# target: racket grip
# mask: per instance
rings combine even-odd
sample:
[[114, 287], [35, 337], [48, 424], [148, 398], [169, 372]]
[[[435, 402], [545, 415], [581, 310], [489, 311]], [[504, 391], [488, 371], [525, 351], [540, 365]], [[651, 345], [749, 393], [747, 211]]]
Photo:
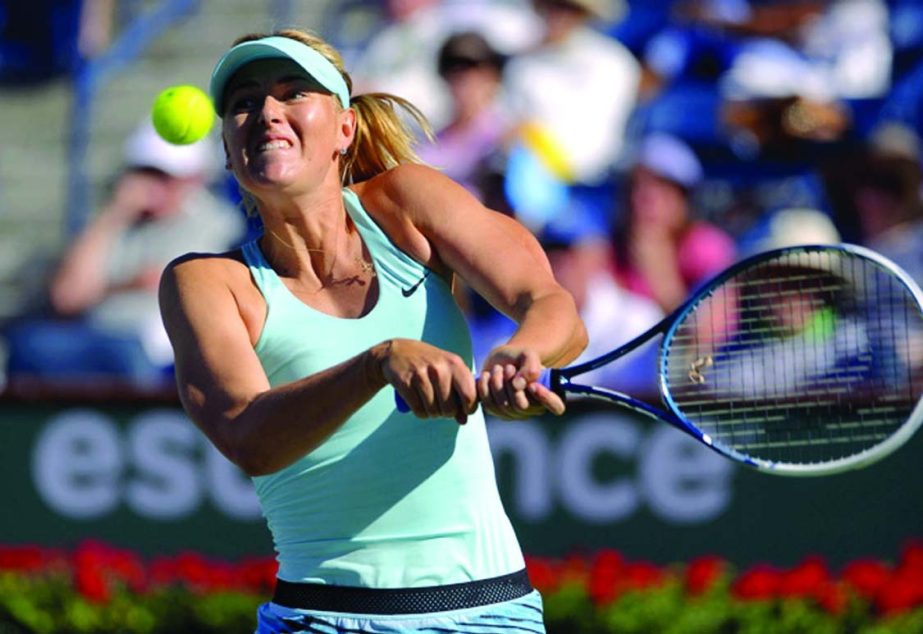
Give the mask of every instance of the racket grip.
[[550, 390], [552, 387], [552, 368], [545, 368], [542, 372], [537, 381], [539, 383]]
[[[406, 413], [410, 411], [410, 408], [406, 402], [395, 389], [394, 394], [396, 409], [402, 413]], [[551, 369], [546, 367], [542, 372], [537, 382], [541, 384], [547, 388], [551, 389]]]

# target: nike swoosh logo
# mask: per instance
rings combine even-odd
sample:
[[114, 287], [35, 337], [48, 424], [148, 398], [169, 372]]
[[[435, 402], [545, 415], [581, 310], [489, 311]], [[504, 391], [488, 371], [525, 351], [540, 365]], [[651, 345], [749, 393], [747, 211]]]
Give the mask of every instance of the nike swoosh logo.
[[427, 269], [419, 280], [409, 288], [402, 288], [401, 290], [403, 297], [407, 298], [413, 295], [416, 291], [425, 281], [430, 272], [431, 271]]

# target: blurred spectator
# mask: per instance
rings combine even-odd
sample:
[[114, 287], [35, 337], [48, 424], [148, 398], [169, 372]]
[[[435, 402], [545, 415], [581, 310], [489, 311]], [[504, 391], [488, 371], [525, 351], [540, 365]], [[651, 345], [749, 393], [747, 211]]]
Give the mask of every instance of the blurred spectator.
[[886, 123], [876, 128], [860, 151], [829, 172], [827, 179], [837, 224], [849, 241], [865, 244], [895, 261], [919, 282], [923, 282], [923, 202], [921, 196], [923, 177], [921, 170], [920, 138], [915, 131], [901, 124]]
[[[649, 84], [667, 93], [659, 99], [669, 99], [653, 117], [659, 129], [712, 142], [729, 142], [737, 153], [751, 157], [760, 154], [794, 156], [802, 144], [838, 140], [855, 127], [861, 127], [853, 102], [884, 97], [890, 86], [893, 47], [889, 38], [888, 8], [882, 0], [711, 0], [678, 2], [670, 24], [649, 41], [642, 58], [652, 80]], [[684, 117], [681, 109], [692, 97], [701, 108], [695, 118]], [[669, 121], [668, 114], [677, 112], [687, 129]], [[711, 101], [699, 94], [704, 91], [715, 93]]]
[[[588, 332], [589, 344], [575, 363], [591, 360], [640, 335], [663, 318], [664, 314], [654, 301], [621, 287], [612, 273], [612, 250], [606, 227], [597, 225], [590, 217], [579, 214], [569, 214], [549, 223], [539, 237], [548, 257], [557, 280], [573, 295]], [[657, 389], [656, 368], [656, 345], [645, 346], [621, 359], [581, 376], [586, 383], [639, 395], [654, 395]]]
[[385, 20], [371, 37], [352, 65], [356, 93], [379, 91], [389, 92], [410, 100], [425, 114], [435, 129], [446, 126], [451, 116], [450, 98], [436, 68], [437, 50], [449, 35], [459, 31], [474, 30], [484, 35], [493, 48], [506, 55], [517, 53], [534, 44], [540, 31], [537, 18], [525, 5], [524, 1], [498, 0], [384, 0]]
[[738, 241], [740, 255], [747, 256], [769, 250], [804, 244], [838, 244], [842, 239], [831, 218], [821, 210], [806, 208], [787, 208], [766, 213], [758, 226]]
[[693, 5], [702, 8], [697, 16], [700, 20], [737, 38], [730, 66], [722, 80], [722, 90], [728, 98], [766, 98], [800, 95], [821, 100], [864, 98], [884, 95], [890, 84], [892, 49], [889, 34], [888, 8], [882, 0], [771, 0], [762, 2], [739, 0], [712, 1]]
[[893, 78], [893, 88], [885, 99], [878, 114], [884, 120], [900, 122], [917, 130], [923, 129], [923, 4], [918, 0], [887, 0], [890, 11], [890, 34], [894, 49]]
[[162, 140], [147, 121], [128, 138], [124, 148], [124, 169], [116, 178], [111, 198], [65, 251], [48, 290], [51, 316], [45, 319], [23, 319], [8, 329], [10, 379], [35, 379], [48, 381], [125, 380], [144, 386], [162, 385], [171, 378], [172, 352], [159, 318], [157, 288], [162, 270], [171, 259], [189, 251], [221, 251], [234, 246], [244, 233], [244, 215], [223, 199], [212, 194], [207, 185], [214, 168], [214, 151], [208, 140], [185, 146], [172, 145]]
[[[421, 159], [439, 169], [464, 186], [488, 207], [509, 213], [510, 209], [503, 193], [504, 165], [504, 144], [510, 128], [510, 121], [501, 103], [502, 70], [506, 59], [477, 31], [462, 31], [449, 36], [439, 50], [436, 62], [439, 75], [445, 83], [452, 100], [452, 115], [448, 124], [437, 132], [432, 142], [421, 145], [417, 150]], [[464, 284], [456, 283], [454, 290], [459, 304], [467, 314], [482, 314], [495, 312], [478, 294], [474, 293]]]
[[109, 46], [114, 35], [116, 16], [116, 5], [115, 0], [83, 0], [80, 18], [80, 28], [78, 44], [78, 48], [84, 58], [95, 58]]
[[671, 21], [672, 8], [677, 0], [626, 0], [627, 11], [623, 19], [613, 23], [605, 29], [607, 33], [625, 45], [639, 59], [643, 56], [646, 45], [655, 35], [663, 30]]
[[731, 236], [717, 226], [697, 217], [691, 203], [691, 196], [703, 177], [703, 168], [697, 156], [683, 141], [669, 135], [655, 133], [644, 138], [630, 157], [623, 202], [614, 222], [615, 268], [618, 279], [628, 289], [652, 299], [667, 313], [677, 308], [696, 287], [731, 264], [736, 259], [736, 246]]
[[433, 142], [418, 149], [418, 153], [424, 161], [444, 171], [447, 175], [463, 185], [483, 202], [493, 207], [488, 199], [493, 197], [487, 190], [496, 186], [498, 176], [497, 155], [501, 153], [510, 124], [508, 116], [500, 101], [502, 74], [505, 58], [478, 32], [466, 31], [451, 35], [443, 44], [438, 53], [437, 66], [439, 74], [446, 84], [452, 101], [452, 115], [448, 124], [438, 131]]
[[[776, 0], [763, 7], [754, 6], [741, 25], [752, 37], [741, 45], [730, 68], [722, 79], [721, 90], [729, 106], [725, 113], [730, 123], [750, 130], [762, 145], [789, 140], [830, 141], [841, 138], [856, 122], [851, 120], [849, 101], [883, 97], [890, 88], [892, 57], [887, 6], [881, 0], [785, 1]], [[800, 18], [790, 25], [782, 18], [787, 14]], [[758, 122], [747, 121], [756, 110]]]
[[524, 142], [562, 181], [598, 185], [607, 177], [622, 147], [627, 121], [637, 101], [640, 77], [640, 63], [625, 46], [595, 28], [600, 21], [614, 21], [622, 5], [615, 0], [534, 0], [533, 4], [546, 25], [544, 39], [536, 49], [510, 59], [504, 74], [504, 82], [515, 117], [521, 123]]

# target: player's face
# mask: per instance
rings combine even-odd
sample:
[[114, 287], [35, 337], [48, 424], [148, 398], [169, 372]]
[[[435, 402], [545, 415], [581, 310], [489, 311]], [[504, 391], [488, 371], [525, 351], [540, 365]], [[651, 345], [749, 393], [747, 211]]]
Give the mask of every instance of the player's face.
[[227, 86], [223, 123], [224, 139], [231, 167], [243, 187], [255, 193], [272, 188], [282, 188], [292, 193], [298, 193], [295, 188], [315, 185], [331, 177], [339, 180], [336, 167], [339, 149], [348, 143], [352, 112], [342, 110], [332, 95], [295, 63], [288, 60], [271, 59], [252, 62], [236, 73]]

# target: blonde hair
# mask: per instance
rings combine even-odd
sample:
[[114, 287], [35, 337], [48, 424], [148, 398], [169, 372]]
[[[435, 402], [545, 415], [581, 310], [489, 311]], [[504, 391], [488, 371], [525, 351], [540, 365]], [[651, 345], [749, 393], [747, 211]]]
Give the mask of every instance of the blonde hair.
[[[433, 139], [432, 129], [424, 114], [410, 102], [393, 94], [375, 92], [351, 96], [351, 106], [356, 113], [357, 124], [355, 137], [339, 165], [341, 182], [346, 183], [363, 181], [403, 163], [422, 163], [414, 148], [418, 140], [411, 123], [415, 123], [427, 139]], [[314, 33], [292, 28], [275, 30], [271, 35], [288, 38], [299, 42], [313, 49], [330, 61], [343, 77], [351, 95], [353, 85], [340, 54], [333, 46]], [[264, 38], [270, 34], [251, 33], [237, 38], [232, 45]], [[410, 120], [402, 116], [401, 109], [409, 116]]]

